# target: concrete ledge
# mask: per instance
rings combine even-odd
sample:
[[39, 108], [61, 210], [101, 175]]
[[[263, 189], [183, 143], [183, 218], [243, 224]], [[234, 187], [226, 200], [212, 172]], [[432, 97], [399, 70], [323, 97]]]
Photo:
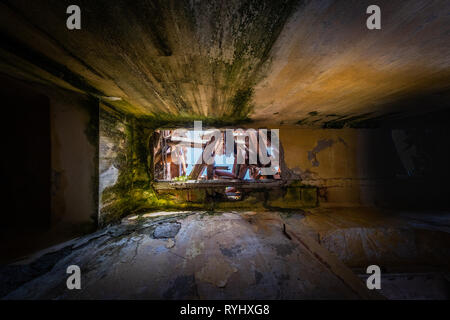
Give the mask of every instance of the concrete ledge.
[[194, 180], [182, 181], [157, 181], [153, 183], [153, 187], [157, 190], [184, 189], [212, 188], [221, 187], [228, 187], [232, 186], [237, 187], [244, 189], [252, 189], [271, 188], [275, 188], [284, 186], [290, 184], [291, 182], [284, 180], [264, 180], [246, 181], [234, 179], [228, 180], [214, 180], [200, 181]]

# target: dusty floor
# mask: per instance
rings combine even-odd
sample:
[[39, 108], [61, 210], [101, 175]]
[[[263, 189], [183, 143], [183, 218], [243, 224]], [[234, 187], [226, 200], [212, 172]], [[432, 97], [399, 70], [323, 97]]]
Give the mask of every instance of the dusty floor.
[[293, 227], [306, 233], [313, 238], [347, 265], [352, 268], [360, 268], [374, 263], [392, 272], [423, 271], [437, 269], [445, 269], [450, 270], [450, 212], [438, 211], [393, 211], [370, 208], [353, 207], [355, 208], [320, 208], [309, 210], [305, 215], [294, 215], [286, 221]]
[[[375, 260], [388, 274], [383, 276], [384, 294], [387, 298], [448, 298], [448, 277], [446, 265], [450, 259], [448, 215], [429, 215], [429, 222], [412, 214], [398, 214], [395, 219], [390, 215], [367, 209], [333, 209], [321, 209], [306, 213], [248, 212], [228, 212], [224, 213], [192, 212], [155, 213], [125, 218], [120, 225], [108, 227], [93, 234], [70, 241], [49, 249], [27, 259], [0, 268], [1, 296], [5, 299], [356, 299], [382, 298], [382, 296], [366, 289], [362, 269]], [[82, 290], [67, 290], [66, 285], [66, 267], [74, 264], [81, 267]], [[420, 274], [414, 267], [424, 262], [424, 258], [433, 259]], [[408, 273], [394, 274], [401, 271], [401, 266], [408, 266]]]

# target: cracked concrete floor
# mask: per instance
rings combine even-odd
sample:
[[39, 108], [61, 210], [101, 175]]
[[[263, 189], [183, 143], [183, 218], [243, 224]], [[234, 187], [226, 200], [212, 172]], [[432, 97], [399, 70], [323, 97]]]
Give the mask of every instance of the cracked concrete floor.
[[[5, 299], [338, 299], [379, 298], [373, 292], [369, 292], [355, 274], [308, 236], [301, 233], [289, 226], [283, 231], [283, 216], [278, 213], [232, 212], [213, 214], [205, 212], [183, 212], [179, 213], [157, 213], [125, 218], [120, 225], [108, 227], [93, 234], [64, 243], [40, 253], [30, 258], [1, 268], [0, 275], [3, 285], [0, 294]], [[81, 268], [81, 290], [70, 290], [66, 289], [67, 267], [75, 264]]]

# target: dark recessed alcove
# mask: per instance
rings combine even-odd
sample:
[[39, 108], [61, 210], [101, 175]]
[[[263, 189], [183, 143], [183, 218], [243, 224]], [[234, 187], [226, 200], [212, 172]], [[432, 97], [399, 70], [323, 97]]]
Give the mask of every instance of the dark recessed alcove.
[[[2, 249], [12, 246], [11, 241], [23, 241], [26, 247], [31, 240], [28, 235], [45, 231], [50, 226], [51, 204], [51, 153], [50, 116], [50, 103], [47, 97], [19, 84], [11, 79], [4, 77], [0, 77], [0, 95], [2, 103], [2, 122], [1, 126], [2, 146], [2, 162], [1, 166], [2, 174], [1, 192], [2, 202], [2, 235], [6, 236], [2, 241]], [[7, 238], [6, 234], [15, 235]]]

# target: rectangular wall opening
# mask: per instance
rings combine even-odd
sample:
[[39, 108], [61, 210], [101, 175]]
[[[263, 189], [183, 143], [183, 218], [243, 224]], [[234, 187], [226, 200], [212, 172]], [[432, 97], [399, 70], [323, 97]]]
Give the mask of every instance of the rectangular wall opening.
[[[279, 164], [274, 165], [268, 158], [279, 153], [279, 145], [271, 142], [272, 132], [268, 130], [261, 134], [255, 130], [233, 130], [229, 129], [215, 130], [204, 130], [198, 131], [190, 129], [178, 129], [174, 130], [159, 130], [155, 131], [154, 160], [154, 176], [156, 181], [202, 181], [206, 182], [215, 180], [226, 181], [236, 180], [240, 181], [281, 180], [281, 172]], [[269, 172], [269, 168], [274, 169]]]

